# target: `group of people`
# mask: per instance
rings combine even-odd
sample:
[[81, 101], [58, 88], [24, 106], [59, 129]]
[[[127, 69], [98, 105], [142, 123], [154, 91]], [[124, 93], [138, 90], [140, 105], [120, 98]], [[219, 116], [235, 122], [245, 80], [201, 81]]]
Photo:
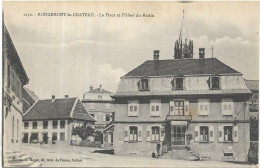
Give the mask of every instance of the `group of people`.
[[71, 145], [74, 146], [78, 146], [80, 144], [81, 140], [81, 138], [77, 135], [72, 135], [71, 140]]

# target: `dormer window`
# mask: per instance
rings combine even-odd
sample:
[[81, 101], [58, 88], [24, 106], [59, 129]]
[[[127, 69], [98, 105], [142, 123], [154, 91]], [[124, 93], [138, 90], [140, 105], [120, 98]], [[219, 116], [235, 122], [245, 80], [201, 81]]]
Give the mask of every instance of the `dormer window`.
[[178, 77], [176, 78], [174, 78], [172, 82], [172, 86], [173, 90], [184, 90], [183, 87], [184, 89], [183, 85], [184, 87], [184, 80], [183, 82], [184, 78]]
[[141, 79], [139, 82], [139, 90], [142, 91], [148, 91], [149, 89], [149, 80], [147, 79]]
[[212, 77], [211, 78], [210, 85], [211, 83], [210, 89], [211, 89], [215, 90], [220, 89], [220, 78], [216, 76]]

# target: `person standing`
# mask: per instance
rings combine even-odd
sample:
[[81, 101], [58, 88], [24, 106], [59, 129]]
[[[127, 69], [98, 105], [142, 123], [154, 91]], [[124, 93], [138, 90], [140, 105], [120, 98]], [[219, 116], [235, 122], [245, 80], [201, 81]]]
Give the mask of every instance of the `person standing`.
[[159, 140], [156, 147], [157, 149], [157, 159], [160, 155], [160, 151], [161, 145]]

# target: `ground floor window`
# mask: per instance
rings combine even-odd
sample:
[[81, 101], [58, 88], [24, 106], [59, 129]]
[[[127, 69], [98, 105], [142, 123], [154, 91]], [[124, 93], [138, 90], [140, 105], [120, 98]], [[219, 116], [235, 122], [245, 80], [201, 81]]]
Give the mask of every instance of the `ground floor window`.
[[54, 132], [52, 134], [52, 140], [55, 141], [57, 140], [57, 134], [58, 133]]
[[130, 133], [129, 140], [132, 141], [137, 141], [137, 131], [138, 131], [137, 127], [133, 126], [131, 127], [130, 128]]
[[209, 136], [209, 130], [208, 126], [201, 126], [200, 129], [200, 142], [208, 142], [209, 141], [208, 136], [209, 138], [208, 134]]
[[152, 133], [151, 140], [154, 141], [159, 141], [160, 140], [159, 137], [160, 137], [159, 134], [159, 127], [158, 126], [154, 126], [153, 128], [152, 126]]
[[231, 126], [224, 126], [224, 141], [227, 142], [231, 142], [232, 140], [232, 131], [233, 127]]
[[65, 134], [66, 133], [62, 132], [60, 134], [60, 141], [65, 141]]
[[172, 136], [171, 134], [172, 137], [173, 145], [185, 145], [185, 139], [186, 125], [174, 125], [176, 126], [172, 126], [172, 132], [171, 130], [172, 134], [171, 132]]

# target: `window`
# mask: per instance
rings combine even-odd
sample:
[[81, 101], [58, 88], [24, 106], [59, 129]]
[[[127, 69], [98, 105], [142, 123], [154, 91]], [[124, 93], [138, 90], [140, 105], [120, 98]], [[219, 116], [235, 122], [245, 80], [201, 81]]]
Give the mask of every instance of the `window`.
[[139, 90], [142, 91], [148, 91], [149, 89], [149, 80], [147, 79], [142, 79], [139, 81], [139, 85], [137, 86], [139, 86]]
[[232, 131], [233, 127], [231, 126], [224, 126], [224, 142], [231, 142], [233, 140], [232, 137]]
[[160, 116], [161, 107], [161, 103], [155, 103], [151, 102], [150, 105], [150, 112], [151, 116]]
[[201, 126], [200, 129], [200, 142], [208, 142], [209, 140], [209, 127], [205, 126]]
[[29, 126], [29, 122], [24, 122], [24, 129], [28, 129]]
[[172, 85], [172, 89], [175, 90], [183, 90], [184, 89], [183, 85], [184, 87], [184, 82], [183, 84], [184, 78], [174, 78], [171, 83]]
[[57, 125], [58, 125], [57, 121], [53, 121], [53, 129], [57, 129]]
[[8, 62], [7, 71], [7, 87], [10, 88], [11, 79], [10, 78], [10, 66]]
[[60, 132], [60, 141], [65, 141], [65, 132]]
[[109, 144], [113, 144], [113, 132], [108, 132], [108, 142]]
[[134, 126], [130, 127], [130, 132], [129, 141], [137, 141], [138, 136], [137, 135], [137, 131], [138, 131], [137, 127], [132, 127]]
[[110, 121], [111, 120], [111, 116], [108, 114], [104, 114], [105, 116], [105, 121]]
[[48, 127], [48, 121], [43, 121], [43, 129], [47, 129]]
[[176, 101], [174, 102], [175, 106], [174, 115], [184, 115], [184, 101]]
[[222, 115], [233, 115], [234, 111], [234, 103], [232, 99], [223, 99], [222, 102]]
[[211, 87], [209, 88], [214, 89], [220, 89], [220, 86], [219, 77], [211, 77], [211, 83], [210, 81]]
[[37, 129], [37, 122], [33, 122], [33, 129]]
[[65, 128], [65, 120], [61, 120], [60, 123], [60, 128]]
[[102, 96], [103, 95], [98, 95], [98, 99], [99, 97], [101, 100]]
[[159, 127], [158, 126], [154, 126], [153, 128], [152, 126], [152, 133], [151, 140], [154, 141], [159, 141], [160, 140], [159, 136], [160, 138], [159, 131]]
[[198, 102], [198, 114], [201, 115], [209, 115], [210, 109], [210, 100], [208, 99], [199, 99]]
[[95, 109], [95, 103], [90, 103], [90, 109]]
[[108, 103], [105, 104], [105, 109], [110, 109], [110, 104]]
[[139, 106], [138, 101], [129, 101], [128, 106], [128, 116], [138, 116], [138, 110]]

